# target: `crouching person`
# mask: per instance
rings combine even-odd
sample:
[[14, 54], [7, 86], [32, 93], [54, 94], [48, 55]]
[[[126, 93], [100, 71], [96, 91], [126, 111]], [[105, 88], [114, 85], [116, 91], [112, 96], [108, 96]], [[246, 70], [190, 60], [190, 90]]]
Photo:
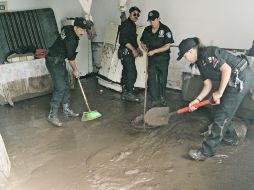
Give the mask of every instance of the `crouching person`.
[[192, 106], [203, 100], [208, 95], [212, 88], [212, 81], [219, 81], [219, 88], [214, 92], [212, 94], [213, 101], [217, 104], [214, 108], [215, 109], [215, 113], [211, 130], [208, 136], [204, 138], [201, 148], [197, 150], [189, 150], [189, 156], [195, 160], [204, 160], [208, 157], [214, 156], [217, 148], [221, 141], [224, 141], [229, 144], [234, 145], [238, 144], [239, 140], [235, 130], [231, 125], [231, 121], [242, 101], [252, 86], [253, 80], [253, 73], [250, 68], [247, 59], [233, 55], [226, 51], [217, 47], [212, 46], [206, 47], [201, 44], [197, 37], [184, 39], [179, 45], [179, 53], [178, 61], [183, 57], [193, 65], [195, 64], [199, 70], [204, 84], [203, 88], [199, 94], [189, 105], [192, 111], [196, 109]]
[[46, 56], [46, 65], [49, 72], [53, 81], [54, 86], [53, 90], [52, 97], [50, 104], [50, 111], [48, 117], [48, 121], [55, 126], [61, 127], [62, 124], [58, 117], [58, 109], [62, 103], [64, 116], [69, 117], [77, 117], [80, 115], [70, 109], [70, 86], [68, 77], [68, 73], [65, 60], [67, 58], [68, 62], [72, 69], [73, 73], [76, 78], [79, 78], [79, 72], [76, 65], [75, 59], [77, 54], [76, 50], [79, 43], [79, 38], [85, 34], [85, 30], [91, 27], [86, 23], [85, 19], [81, 17], [77, 17], [74, 22], [74, 27], [73, 25], [65, 26], [63, 27], [61, 32], [56, 40], [50, 48], [48, 53]]

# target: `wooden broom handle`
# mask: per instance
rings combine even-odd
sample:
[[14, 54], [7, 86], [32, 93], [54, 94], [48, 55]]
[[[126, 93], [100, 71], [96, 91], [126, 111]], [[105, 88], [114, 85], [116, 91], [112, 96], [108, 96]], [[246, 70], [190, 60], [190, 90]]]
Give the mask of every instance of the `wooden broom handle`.
[[91, 110], [89, 106], [87, 98], [84, 92], [84, 90], [81, 83], [79, 78], [78, 77], [78, 82], [83, 96], [87, 107], [90, 113], [91, 111]]
[[148, 80], [147, 82], [148, 78], [148, 56], [146, 56], [146, 61], [145, 65], [146, 63], [145, 68], [145, 88], [144, 103], [144, 107], [143, 111], [144, 117], [146, 113], [147, 101], [147, 86]]

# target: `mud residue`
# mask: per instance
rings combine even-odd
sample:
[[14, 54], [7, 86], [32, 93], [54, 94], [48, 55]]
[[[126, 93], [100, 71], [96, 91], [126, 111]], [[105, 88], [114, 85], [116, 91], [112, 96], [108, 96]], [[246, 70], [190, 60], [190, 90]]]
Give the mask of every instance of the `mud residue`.
[[[185, 120], [177, 121], [173, 119], [170, 125], [154, 130], [150, 130], [137, 137], [136, 139], [127, 145], [115, 144], [109, 147], [106, 147], [97, 152], [86, 160], [86, 164], [89, 169], [89, 173], [87, 177], [90, 182], [92, 187], [99, 190], [152, 190], [171, 189], [166, 187], [168, 186], [168, 182], [163, 182], [164, 179], [170, 176], [174, 179], [177, 175], [184, 175], [185, 172], [180, 174], [178, 170], [185, 166], [179, 166], [176, 160], [180, 157], [178, 153], [177, 148], [181, 147], [186, 140], [191, 138], [188, 133], [189, 127], [195, 126], [194, 130], [199, 130], [209, 123], [208, 118], [191, 118], [191, 124], [189, 119]], [[172, 188], [176, 186], [174, 183], [171, 183]], [[188, 127], [188, 130], [184, 130], [184, 127]], [[177, 152], [176, 154], [172, 154], [172, 152]]]

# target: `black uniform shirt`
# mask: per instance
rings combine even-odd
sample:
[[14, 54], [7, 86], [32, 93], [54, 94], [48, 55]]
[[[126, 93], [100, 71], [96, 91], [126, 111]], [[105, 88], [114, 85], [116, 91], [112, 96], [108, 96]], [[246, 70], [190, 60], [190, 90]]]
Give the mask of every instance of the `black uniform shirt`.
[[63, 27], [61, 32], [56, 40], [53, 45], [49, 48], [49, 52], [48, 55], [50, 56], [54, 56], [58, 57], [58, 56], [66, 58], [69, 60], [75, 60], [77, 54], [76, 50], [79, 43], [79, 38], [76, 34], [74, 30], [74, 26], [70, 25], [69, 26], [65, 26]]
[[121, 48], [124, 48], [127, 43], [130, 43], [134, 48], [138, 48], [137, 37], [137, 35], [136, 24], [128, 18], [122, 23], [120, 27], [119, 42]]
[[231, 68], [235, 68], [236, 66], [242, 59], [228, 52], [227, 51], [214, 46], [210, 46], [208, 47], [200, 48], [199, 51], [198, 55], [198, 59], [196, 63], [199, 69], [201, 76], [203, 80], [210, 79], [214, 81], [220, 81], [221, 77], [221, 73], [220, 68], [224, 63], [227, 63]]
[[[152, 28], [151, 26], [147, 26], [144, 30], [141, 37], [140, 41], [146, 45], [149, 51], [159, 48], [169, 43], [174, 43], [174, 41], [172, 33], [170, 29], [165, 25], [160, 22], [159, 28], [157, 32], [155, 33], [152, 32]], [[168, 50], [154, 55], [153, 57], [164, 56], [169, 56], [170, 50], [170, 49]]]

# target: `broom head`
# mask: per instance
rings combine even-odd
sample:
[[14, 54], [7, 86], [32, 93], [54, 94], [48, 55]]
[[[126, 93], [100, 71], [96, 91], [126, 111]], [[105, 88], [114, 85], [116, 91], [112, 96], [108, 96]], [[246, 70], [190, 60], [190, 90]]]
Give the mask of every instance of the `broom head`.
[[95, 110], [96, 111], [83, 112], [83, 114], [81, 120], [82, 121], [88, 121], [96, 119], [102, 116], [102, 114]]

